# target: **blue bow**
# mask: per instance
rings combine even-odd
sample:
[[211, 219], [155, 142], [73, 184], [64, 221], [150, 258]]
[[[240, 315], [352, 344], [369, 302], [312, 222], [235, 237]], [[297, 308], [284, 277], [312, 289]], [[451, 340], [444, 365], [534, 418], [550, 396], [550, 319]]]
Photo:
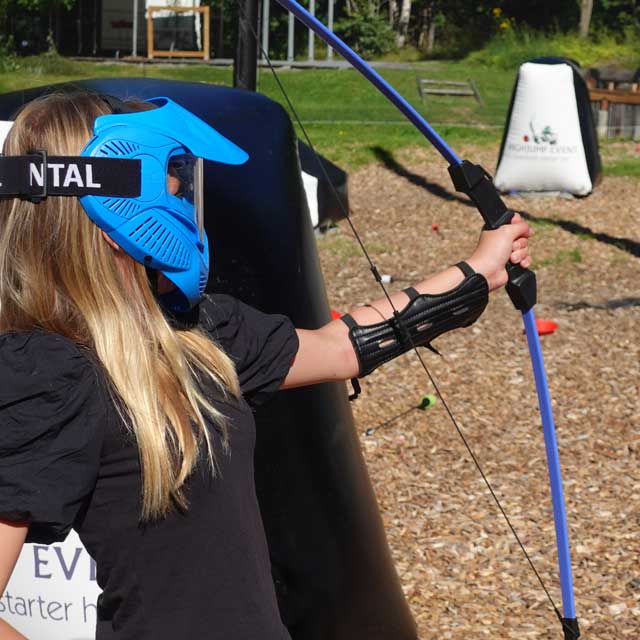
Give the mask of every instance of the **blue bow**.
[[[562, 625], [565, 640], [577, 640], [580, 633], [575, 611], [568, 534], [559, 457], [549, 391], [541, 348], [533, 308], [536, 296], [535, 274], [516, 265], [508, 265], [509, 281], [506, 289], [517, 309], [521, 310], [532, 363], [543, 427], [553, 506], [562, 597], [562, 613], [558, 610], [505, 513], [488, 483], [491, 492], [548, 597]], [[467, 193], [479, 209], [487, 228], [494, 229], [509, 222], [513, 215], [505, 206], [492, 183], [491, 178], [481, 167], [461, 160], [421, 115], [386, 81], [358, 55], [295, 0], [277, 0], [279, 4], [292, 13], [306, 26], [349, 62], [403, 113], [449, 163], [449, 171], [458, 190]], [[459, 431], [476, 465], [480, 468], [462, 433]]]

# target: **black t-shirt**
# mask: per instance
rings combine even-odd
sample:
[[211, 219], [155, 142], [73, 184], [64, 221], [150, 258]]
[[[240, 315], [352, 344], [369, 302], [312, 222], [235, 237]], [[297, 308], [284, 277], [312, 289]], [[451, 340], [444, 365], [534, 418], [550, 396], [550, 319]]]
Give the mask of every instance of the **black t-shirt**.
[[158, 522], [140, 524], [141, 475], [137, 448], [133, 437], [126, 431], [108, 392], [102, 371], [88, 352], [65, 338], [41, 332], [0, 335], [0, 519], [30, 521], [27, 541], [45, 543], [63, 540], [73, 526], [97, 564], [97, 581], [103, 592], [98, 601], [97, 640], [284, 640], [290, 638], [280, 619], [270, 569], [267, 546], [255, 492], [253, 468], [255, 425], [251, 408], [277, 390], [288, 371], [299, 345], [291, 322], [283, 316], [263, 314], [228, 296], [212, 296], [201, 304], [199, 324], [235, 362], [243, 394], [242, 401], [223, 401], [218, 392], [209, 394], [214, 405], [228, 417], [230, 450], [227, 454], [214, 444], [219, 473], [214, 477], [200, 464], [186, 481], [185, 492], [189, 505], [187, 512], [174, 511]]

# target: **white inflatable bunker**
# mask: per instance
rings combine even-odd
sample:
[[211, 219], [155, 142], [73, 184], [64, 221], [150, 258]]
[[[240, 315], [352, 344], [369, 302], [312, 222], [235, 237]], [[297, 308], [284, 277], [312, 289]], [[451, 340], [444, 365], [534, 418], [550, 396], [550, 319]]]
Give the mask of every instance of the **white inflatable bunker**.
[[600, 171], [597, 143], [586, 87], [575, 66], [558, 59], [547, 59], [551, 62], [527, 62], [520, 67], [512, 100], [494, 183], [500, 191], [533, 191], [537, 192], [560, 191], [582, 196], [587, 195], [592, 191]]

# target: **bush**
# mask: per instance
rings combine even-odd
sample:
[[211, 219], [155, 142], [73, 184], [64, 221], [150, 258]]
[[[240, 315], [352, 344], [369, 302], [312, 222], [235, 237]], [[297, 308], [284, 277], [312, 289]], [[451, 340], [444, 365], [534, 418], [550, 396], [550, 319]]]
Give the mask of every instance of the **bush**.
[[615, 64], [632, 68], [640, 65], [640, 37], [635, 31], [630, 29], [621, 34], [604, 33], [588, 38], [580, 38], [576, 33], [562, 34], [545, 34], [525, 28], [513, 28], [492, 38], [483, 49], [473, 52], [466, 57], [465, 61], [499, 69], [514, 69], [527, 60], [538, 56], [557, 56], [573, 59], [583, 67], [598, 66], [605, 64]]
[[18, 70], [19, 69], [19, 65], [13, 51], [14, 48], [13, 43], [13, 37], [10, 35], [7, 37], [0, 35], [0, 72], [5, 73]]
[[395, 35], [389, 24], [387, 19], [371, 12], [367, 12], [347, 17], [335, 23], [335, 32], [363, 58], [370, 59], [379, 57], [395, 49]]

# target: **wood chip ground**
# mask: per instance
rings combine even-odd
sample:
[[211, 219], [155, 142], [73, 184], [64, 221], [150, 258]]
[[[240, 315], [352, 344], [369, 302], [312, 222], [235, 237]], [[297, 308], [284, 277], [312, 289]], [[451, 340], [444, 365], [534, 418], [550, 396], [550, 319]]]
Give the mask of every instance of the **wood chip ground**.
[[[576, 607], [584, 639], [640, 639], [640, 249], [640, 185], [637, 178], [605, 178], [589, 198], [507, 198], [510, 207], [529, 211], [537, 233], [531, 244], [538, 280], [537, 317], [558, 322], [558, 330], [541, 338], [553, 402], [564, 480], [575, 584]], [[352, 407], [398, 573], [422, 639], [561, 639], [561, 628], [544, 594], [470, 460], [440, 401], [426, 411], [416, 410], [388, 424], [383, 423], [420, 402], [422, 394], [435, 392], [414, 356], [403, 356], [362, 381], [363, 395]], [[530, 362], [521, 320], [503, 291], [493, 296], [487, 311], [472, 328], [443, 336], [435, 343], [443, 358], [424, 351], [426, 361], [556, 603], [561, 606], [554, 531], [544, 446]], [[398, 278], [391, 287], [400, 288], [471, 254], [480, 226], [478, 212], [452, 191], [444, 162], [431, 151], [409, 150], [350, 175], [351, 215], [380, 271]], [[335, 231], [317, 239], [331, 307], [343, 313], [357, 302], [372, 301], [381, 295], [344, 221]], [[461, 148], [460, 155], [494, 168], [495, 156], [484, 148]], [[383, 425], [369, 436], [365, 430]]]

